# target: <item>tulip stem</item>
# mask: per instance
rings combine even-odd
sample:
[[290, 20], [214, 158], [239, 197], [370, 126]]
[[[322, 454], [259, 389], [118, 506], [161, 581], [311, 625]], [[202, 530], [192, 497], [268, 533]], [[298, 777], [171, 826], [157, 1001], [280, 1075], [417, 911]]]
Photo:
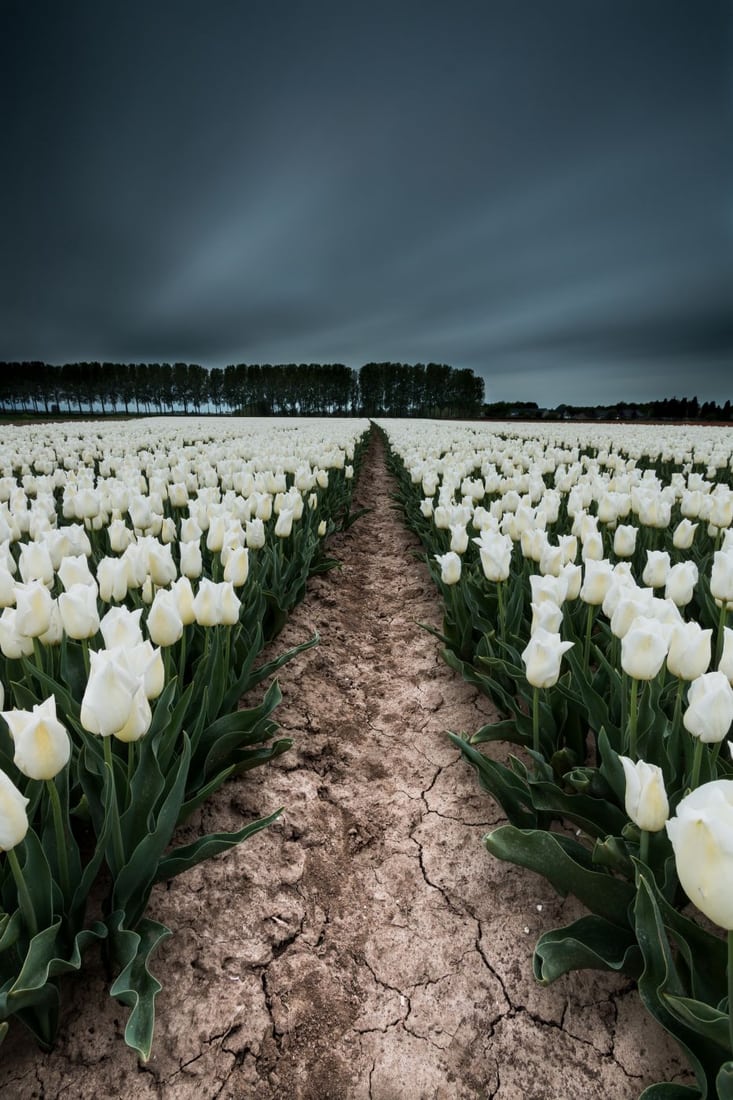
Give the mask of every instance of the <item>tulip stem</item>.
[[30, 895], [14, 847], [6, 851], [16, 886], [19, 904], [32, 939], [38, 932], [36, 916]]
[[728, 943], [727, 975], [728, 985], [728, 1004], [729, 1026], [729, 1043], [732, 1052], [733, 1050], [733, 930], [729, 930], [727, 939]]
[[187, 636], [189, 627], [184, 625], [184, 627], [180, 643], [179, 658], [179, 690], [181, 694], [185, 687], [185, 673], [187, 654]]
[[112, 813], [112, 837], [114, 858], [117, 866], [111, 869], [115, 877], [119, 874], [125, 863], [124, 850], [121, 831], [118, 800], [111, 741], [111, 737], [102, 737], [105, 762], [109, 770], [110, 797], [114, 802]]
[[690, 784], [690, 790], [695, 790], [698, 786], [704, 746], [702, 741], [698, 736], [695, 741], [692, 770]]
[[648, 830], [642, 829], [640, 832], [640, 858], [641, 862], [648, 866], [649, 864], [649, 844], [650, 834]]
[[69, 904], [71, 900], [71, 888], [69, 871], [66, 830], [64, 824], [60, 799], [54, 779], [49, 779], [45, 781], [52, 811], [59, 868], [61, 879], [61, 887], [65, 902]]
[[533, 749], [536, 753], [540, 753], [540, 743], [539, 698], [539, 688], [533, 685]]
[[716, 646], [715, 667], [718, 667], [723, 650], [725, 628], [728, 606], [726, 601], [722, 599], [721, 604], [718, 626], [716, 641]]
[[500, 637], [503, 642], [505, 640], [506, 632], [506, 615], [504, 599], [503, 582], [499, 581], [496, 586], [497, 590], [498, 609], [499, 613], [499, 621]]
[[635, 763], [638, 755], [637, 750], [638, 701], [638, 691], [639, 681], [632, 677], [631, 682], [631, 686], [629, 708], [629, 756]]
[[586, 625], [584, 647], [584, 664], [586, 673], [589, 672], [590, 657], [591, 637], [594, 612], [594, 605], [588, 603], [586, 615]]
[[682, 706], [682, 700], [685, 681], [681, 679], [678, 679], [675, 701], [674, 711], [672, 725], [672, 731], [675, 735], [680, 729]]
[[81, 645], [85, 672], [88, 680], [90, 673], [90, 669], [89, 646], [88, 639], [81, 639]]

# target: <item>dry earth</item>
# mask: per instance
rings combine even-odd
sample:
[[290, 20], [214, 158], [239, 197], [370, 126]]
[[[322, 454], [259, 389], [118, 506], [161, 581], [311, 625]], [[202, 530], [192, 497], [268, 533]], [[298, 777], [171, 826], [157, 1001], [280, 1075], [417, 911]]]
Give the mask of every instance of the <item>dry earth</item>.
[[307, 601], [295, 611], [275, 650], [319, 632], [322, 643], [283, 669], [280, 722], [297, 746], [273, 765], [231, 783], [214, 797], [187, 833], [225, 829], [284, 805], [280, 823], [154, 893], [152, 915], [168, 924], [174, 933], [160, 948], [153, 967], [161, 982], [153, 1057], [142, 1067], [122, 1039], [126, 1011], [107, 996], [101, 966], [89, 965], [82, 976], [67, 981], [61, 1035], [55, 1052], [44, 1056], [17, 1027], [0, 1050], [0, 1091], [7, 1098], [214, 1100], [576, 1100], [633, 1100], [650, 1081], [685, 1075], [675, 1047], [646, 1013], [629, 983], [588, 971], [542, 989], [532, 980], [531, 951], [538, 934], [575, 916], [574, 903], [558, 898], [542, 878], [488, 856], [481, 837], [502, 818], [443, 733], [446, 728], [472, 731], [488, 719], [491, 705], [443, 664], [437, 641], [417, 624], [440, 624], [439, 599], [389, 498], [391, 486], [377, 441], [373, 442], [358, 490], [359, 502], [374, 509], [331, 545], [344, 568], [313, 580]]

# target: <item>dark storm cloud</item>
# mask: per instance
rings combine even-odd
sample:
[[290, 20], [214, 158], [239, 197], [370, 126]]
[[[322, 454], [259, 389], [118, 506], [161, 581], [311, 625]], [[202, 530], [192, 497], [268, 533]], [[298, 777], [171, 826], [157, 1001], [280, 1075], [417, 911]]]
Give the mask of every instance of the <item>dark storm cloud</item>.
[[7, 169], [1, 187], [0, 358], [200, 361], [204, 362], [341, 360], [355, 366], [370, 359], [441, 360], [485, 374], [488, 397], [587, 402], [687, 392], [723, 400], [730, 390], [733, 201], [731, 145], [731, 5], [713, 0], [702, 8], [673, 0], [589, 5], [583, 0], [438, 4], [220, 3], [192, 4], [1, 4], [0, 67]]

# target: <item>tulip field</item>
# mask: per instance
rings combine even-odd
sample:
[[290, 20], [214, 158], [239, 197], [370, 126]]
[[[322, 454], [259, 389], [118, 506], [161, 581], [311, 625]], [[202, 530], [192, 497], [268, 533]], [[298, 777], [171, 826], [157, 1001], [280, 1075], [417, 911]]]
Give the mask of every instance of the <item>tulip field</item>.
[[[678, 1042], [697, 1083], [661, 1082], [645, 1089], [644, 1100], [733, 1099], [733, 687], [733, 433], [724, 427], [380, 421], [373, 428], [385, 441], [400, 510], [417, 537], [443, 602], [442, 651], [449, 666], [493, 701], [500, 717], [479, 729], [447, 734], [508, 820], [483, 839], [488, 853], [542, 875], [560, 895], [574, 895], [588, 912], [563, 927], [543, 930], [533, 952], [534, 976], [542, 986], [576, 969], [606, 970], [633, 978], [646, 1009]], [[147, 915], [152, 888], [245, 841], [277, 819], [281, 808], [270, 804], [237, 829], [177, 843], [175, 832], [227, 780], [275, 759], [292, 747], [273, 718], [281, 696], [274, 672], [319, 639], [315, 636], [269, 660], [262, 653], [304, 596], [309, 578], [334, 566], [323, 541], [358, 518], [351, 495], [371, 430], [367, 420], [154, 419], [124, 423], [7, 426], [0, 448], [0, 1035], [22, 1024], [49, 1050], [58, 1031], [65, 974], [83, 970], [89, 951], [103, 952], [111, 995], [125, 1006], [124, 1039], [143, 1061], [151, 1056], [158, 982], [151, 969], [154, 949], [172, 931]], [[492, 741], [513, 747], [505, 763], [491, 757]]]
[[278, 817], [277, 807], [235, 832], [204, 835], [188, 845], [170, 847], [175, 828], [229, 778], [269, 761], [291, 747], [271, 717], [281, 697], [276, 680], [249, 709], [239, 709], [239, 700], [315, 639], [259, 665], [257, 659], [305, 592], [307, 578], [334, 565], [323, 550], [324, 537], [352, 523], [351, 492], [368, 428], [367, 421], [160, 420], [123, 424], [59, 424], [5, 429], [0, 451], [0, 927], [0, 1041], [15, 1022], [24, 1024], [46, 1050], [55, 1042], [63, 974], [83, 968], [85, 953], [95, 941], [102, 946], [112, 978], [109, 993], [130, 1008], [124, 1038], [145, 1060], [151, 1052], [157, 982], [149, 968], [151, 953], [170, 930], [144, 915], [152, 887], [245, 840]]
[[[468, 425], [383, 421], [407, 522], [419, 536], [444, 602], [444, 659], [494, 700], [502, 718], [470, 734], [450, 734], [486, 791], [500, 803], [509, 822], [484, 838], [491, 854], [541, 873], [561, 894], [573, 893], [589, 912], [566, 927], [544, 931], [534, 949], [534, 975], [543, 985], [572, 970], [596, 967], [633, 977], [645, 1006], [678, 1042], [693, 1069], [698, 1087], [659, 1082], [643, 1092], [645, 1100], [733, 1097], [733, 765], [728, 737], [733, 718], [733, 533], [733, 432], [725, 428], [549, 425]], [[492, 759], [479, 747], [495, 740], [522, 747], [505, 765]]]

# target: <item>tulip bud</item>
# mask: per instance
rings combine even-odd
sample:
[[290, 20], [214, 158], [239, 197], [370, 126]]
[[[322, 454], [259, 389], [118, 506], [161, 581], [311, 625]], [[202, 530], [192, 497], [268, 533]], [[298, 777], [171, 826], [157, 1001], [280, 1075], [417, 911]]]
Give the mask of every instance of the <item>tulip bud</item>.
[[26, 810], [29, 800], [23, 796], [4, 771], [0, 768], [0, 851], [9, 851], [24, 840], [29, 826]]
[[16, 621], [16, 612], [15, 608], [6, 607], [0, 616], [0, 650], [7, 659], [16, 659], [33, 655], [33, 642], [32, 638], [22, 634], [17, 630]]
[[293, 524], [293, 510], [288, 508], [281, 511], [276, 522], [274, 533], [277, 537], [284, 538], [288, 537], [291, 533]]
[[621, 646], [621, 662], [623, 670], [634, 679], [647, 681], [654, 679], [661, 669], [668, 652], [668, 639], [671, 628], [664, 625], [656, 619], [645, 616], [637, 616], [623, 636]]
[[131, 611], [125, 607], [114, 607], [109, 609], [100, 621], [100, 628], [106, 649], [121, 648], [138, 644], [143, 641], [140, 624], [142, 609]]
[[710, 579], [710, 591], [714, 599], [726, 604], [733, 604], [733, 553], [721, 551], [715, 551]]
[[667, 822], [666, 829], [673, 848], [678, 877], [687, 896], [706, 917], [726, 930], [733, 930], [733, 780], [721, 779], [701, 785], [681, 800], [677, 807], [675, 816]]
[[232, 626], [238, 624], [241, 607], [241, 602], [235, 593], [232, 583], [225, 581], [218, 584], [219, 594], [219, 620], [222, 625]]
[[695, 586], [698, 580], [698, 567], [691, 559], [677, 563], [671, 567], [667, 576], [665, 587], [665, 598], [673, 601], [676, 606], [684, 607], [692, 600]]
[[326, 536], [327, 530], [327, 524], [326, 520], [321, 520], [318, 525], [317, 531], [318, 537], [322, 538]]
[[81, 706], [81, 724], [88, 732], [105, 737], [119, 734], [133, 717], [132, 728], [136, 728], [140, 723], [140, 714], [132, 716], [133, 706], [139, 707], [139, 693], [145, 699], [143, 684], [119, 658], [119, 651], [112, 650], [90, 651], [90, 673]]
[[532, 616], [530, 633], [534, 634], [540, 628], [550, 633], [558, 633], [563, 621], [563, 610], [548, 599], [539, 603], [531, 603]]
[[695, 680], [708, 670], [711, 659], [711, 645], [712, 629], [703, 629], [695, 620], [675, 625], [672, 630], [667, 661], [668, 670], [678, 678], [687, 681]]
[[653, 832], [663, 829], [669, 816], [669, 805], [664, 784], [663, 774], [661, 768], [641, 760], [634, 762], [629, 757], [619, 756], [624, 770], [626, 783], [625, 798], [625, 807], [627, 815], [640, 829]]
[[259, 549], [264, 547], [266, 539], [264, 524], [261, 519], [256, 518], [253, 520], [247, 520], [245, 527], [245, 534], [246, 544], [249, 549]]
[[36, 542], [21, 544], [20, 548], [19, 569], [23, 582], [28, 583], [33, 580], [39, 580], [48, 587], [52, 588], [54, 577], [54, 570], [49, 551], [46, 545]]
[[540, 628], [531, 636], [529, 643], [521, 654], [525, 667], [526, 678], [533, 687], [546, 688], [555, 684], [559, 678], [562, 654], [572, 647], [574, 643], [567, 641], [563, 642], [558, 633], [549, 632]]
[[118, 658], [133, 674], [141, 680], [146, 697], [149, 701], [156, 699], [161, 693], [165, 685], [165, 670], [160, 648], [154, 648], [150, 640], [144, 640], [133, 646], [126, 647], [118, 652]]
[[172, 586], [170, 590], [175, 596], [178, 611], [184, 626], [191, 625], [196, 619], [194, 608], [194, 595], [189, 578], [184, 576], [179, 578]]
[[152, 642], [156, 645], [165, 647], [173, 645], [179, 641], [182, 636], [184, 626], [178, 608], [175, 596], [172, 591], [165, 589], [160, 589], [155, 595], [147, 617], [147, 630]]
[[58, 598], [59, 611], [64, 629], [69, 638], [80, 640], [93, 637], [99, 629], [100, 623], [97, 607], [96, 589], [84, 584], [73, 584], [68, 591], [60, 594]]
[[27, 584], [20, 584], [16, 586], [16, 605], [15, 628], [21, 634], [30, 638], [39, 637], [47, 631], [51, 624], [53, 601], [49, 589], [38, 579]]
[[633, 525], [619, 525], [614, 534], [613, 550], [615, 555], [620, 558], [628, 558], [633, 556], [635, 549], [638, 528]]
[[733, 722], [733, 689], [724, 673], [718, 670], [702, 674], [691, 683], [688, 692], [688, 706], [683, 716], [683, 724], [690, 733], [704, 743], [716, 743], [722, 741], [727, 735]]
[[90, 570], [86, 556], [82, 555], [68, 555], [63, 558], [57, 571], [58, 575], [67, 591], [75, 584], [83, 584], [97, 588], [97, 583]]
[[603, 539], [599, 531], [591, 531], [582, 541], [581, 557], [584, 562], [595, 561], [601, 562], [604, 558]]
[[234, 586], [239, 587], [243, 586], [247, 580], [249, 572], [249, 557], [247, 548], [239, 546], [234, 548], [228, 556], [224, 570], [223, 576], [225, 581], [231, 582]]
[[32, 711], [12, 710], [2, 714], [9, 728], [14, 744], [14, 763], [25, 776], [37, 780], [50, 780], [66, 765], [70, 757], [70, 740], [66, 729], [56, 716], [56, 701], [53, 695], [43, 702], [33, 706]]
[[469, 537], [465, 526], [461, 524], [454, 524], [450, 526], [451, 533], [450, 550], [458, 554], [463, 554], [467, 550]]
[[687, 550], [691, 548], [694, 538], [694, 534], [698, 525], [693, 523], [687, 518], [683, 518], [675, 529], [673, 536], [673, 545], [676, 549], [683, 550]]
[[647, 550], [647, 563], [643, 571], [642, 578], [644, 584], [653, 588], [663, 587], [665, 585], [670, 568], [670, 557], [668, 552], [664, 551]]
[[461, 559], [457, 553], [450, 551], [443, 555], [434, 555], [435, 559], [441, 567], [441, 582], [447, 585], [454, 585], [460, 580], [461, 574]]
[[484, 530], [480, 538], [473, 540], [479, 547], [480, 558], [483, 572], [486, 579], [496, 583], [506, 580], [510, 575], [513, 542], [508, 536]]
[[584, 579], [579, 594], [582, 601], [589, 605], [598, 606], [602, 604], [613, 578], [613, 568], [608, 560], [586, 560], [584, 567]]
[[203, 532], [195, 517], [186, 517], [181, 520], [180, 543], [199, 543]]

